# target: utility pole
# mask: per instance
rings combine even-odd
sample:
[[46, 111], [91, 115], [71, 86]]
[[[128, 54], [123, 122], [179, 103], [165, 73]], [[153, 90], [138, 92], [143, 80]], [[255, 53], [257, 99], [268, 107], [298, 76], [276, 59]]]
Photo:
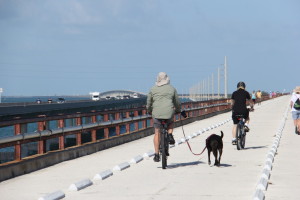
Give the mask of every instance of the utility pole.
[[220, 69], [218, 66], [218, 99], [220, 99]]
[[2, 96], [1, 95], [3, 91], [3, 88], [0, 88], [0, 104], [1, 102]]
[[205, 87], [204, 86], [205, 84], [203, 79], [202, 81], [202, 101], [204, 101], [205, 91]]
[[224, 79], [225, 93], [225, 98], [227, 98], [228, 91], [227, 90], [227, 58], [225, 55], [224, 69]]
[[210, 91], [210, 79], [208, 76], [207, 83], [207, 92], [208, 100], [210, 100], [210, 93], [209, 95]]
[[212, 73], [212, 99], [214, 99], [214, 75]]

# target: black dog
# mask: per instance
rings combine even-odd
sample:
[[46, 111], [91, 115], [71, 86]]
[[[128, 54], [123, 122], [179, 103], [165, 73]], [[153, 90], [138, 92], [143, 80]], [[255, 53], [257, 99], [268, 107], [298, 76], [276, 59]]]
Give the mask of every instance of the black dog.
[[[222, 139], [223, 137], [223, 133], [221, 130], [221, 136], [214, 134], [213, 134], [206, 139], [206, 147], [208, 151], [208, 162], [209, 166], [211, 164], [210, 155], [211, 151], [212, 151], [215, 157], [215, 161], [214, 165], [216, 166], [220, 166], [220, 162], [222, 154], [223, 147], [223, 143]], [[219, 152], [219, 158], [217, 158], [218, 156], [218, 150]]]

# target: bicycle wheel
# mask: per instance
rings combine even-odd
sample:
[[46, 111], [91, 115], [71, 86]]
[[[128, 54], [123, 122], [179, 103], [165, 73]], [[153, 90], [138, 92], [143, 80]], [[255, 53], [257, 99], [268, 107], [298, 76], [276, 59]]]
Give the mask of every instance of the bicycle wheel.
[[237, 150], [238, 150], [242, 149], [241, 138], [242, 133], [241, 135], [242, 128], [240, 124], [237, 124], [236, 133], [237, 146]]
[[241, 146], [244, 150], [245, 147], [246, 135], [246, 134], [244, 129], [241, 129]]
[[162, 159], [162, 168], [165, 169], [166, 169], [167, 165], [167, 157], [166, 153], [167, 153], [166, 145], [168, 145], [167, 142], [167, 132], [164, 128], [161, 133], [161, 143]]

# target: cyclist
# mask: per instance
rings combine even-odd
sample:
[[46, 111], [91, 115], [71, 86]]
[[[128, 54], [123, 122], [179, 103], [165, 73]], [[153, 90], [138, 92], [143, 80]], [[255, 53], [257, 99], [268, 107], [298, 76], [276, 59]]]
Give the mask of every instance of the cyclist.
[[152, 114], [154, 125], [155, 132], [154, 137], [154, 147], [155, 151], [154, 162], [160, 162], [159, 151], [160, 137], [161, 119], [167, 120], [168, 129], [169, 137], [169, 144], [176, 144], [173, 135], [172, 136], [173, 130], [173, 124], [174, 113], [180, 113], [181, 109], [181, 105], [176, 89], [170, 85], [170, 80], [168, 76], [165, 72], [160, 72], [157, 77], [155, 86], [152, 87], [147, 97], [147, 109], [149, 114]]
[[[232, 131], [232, 135], [233, 139], [232, 140], [232, 144], [235, 145], [236, 143], [236, 127], [239, 121], [236, 115], [243, 115], [246, 121], [245, 122], [245, 130], [247, 133], [250, 129], [249, 128], [249, 122], [250, 120], [249, 115], [249, 111], [246, 104], [247, 100], [252, 100], [251, 99], [250, 93], [245, 90], [246, 86], [244, 82], [239, 82], [237, 85], [237, 90], [234, 92], [233, 93], [231, 98], [232, 110], [232, 117], [234, 125]], [[250, 106], [253, 106], [253, 103], [250, 101]]]

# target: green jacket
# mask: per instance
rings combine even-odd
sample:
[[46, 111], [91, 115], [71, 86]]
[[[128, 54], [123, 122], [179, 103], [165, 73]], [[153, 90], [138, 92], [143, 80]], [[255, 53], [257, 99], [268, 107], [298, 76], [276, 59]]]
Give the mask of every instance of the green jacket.
[[153, 86], [150, 91], [147, 97], [147, 108], [148, 112], [152, 113], [153, 118], [160, 119], [171, 119], [174, 115], [175, 112], [178, 113], [181, 111], [181, 105], [177, 92], [175, 88], [169, 84], [165, 84], [167, 85], [159, 86]]

